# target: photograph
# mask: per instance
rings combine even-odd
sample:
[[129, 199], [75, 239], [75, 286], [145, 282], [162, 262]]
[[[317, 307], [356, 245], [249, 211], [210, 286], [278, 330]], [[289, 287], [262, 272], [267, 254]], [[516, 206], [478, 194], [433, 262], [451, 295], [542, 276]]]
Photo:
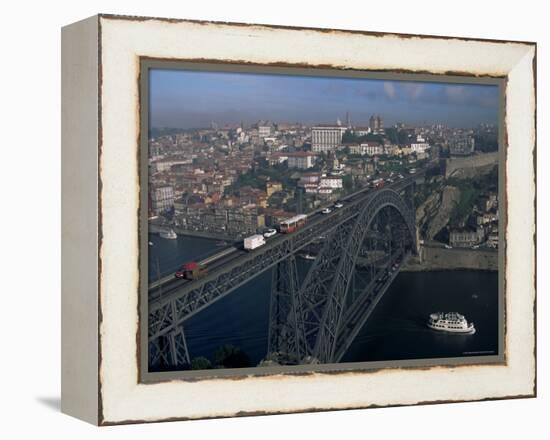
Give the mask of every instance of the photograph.
[[278, 371], [315, 371], [322, 369], [493, 363], [504, 362], [503, 227], [506, 215], [503, 197], [503, 79], [316, 69], [142, 60], [140, 79], [142, 268], [149, 278], [141, 297], [148, 313], [140, 319], [148, 339], [142, 342], [149, 373], [218, 374], [245, 371], [263, 374]]

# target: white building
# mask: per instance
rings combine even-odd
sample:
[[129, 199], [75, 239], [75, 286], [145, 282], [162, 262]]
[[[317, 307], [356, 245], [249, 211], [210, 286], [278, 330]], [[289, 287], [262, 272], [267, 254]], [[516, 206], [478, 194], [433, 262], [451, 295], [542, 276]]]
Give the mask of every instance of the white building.
[[355, 127], [353, 131], [356, 136], [364, 136], [372, 132], [370, 127]]
[[287, 158], [287, 162], [288, 168], [307, 169], [313, 167], [315, 163], [315, 154], [307, 152], [299, 151], [301, 152], [292, 152], [286, 153]]
[[498, 248], [499, 243], [499, 239], [498, 230], [494, 229], [488, 236], [487, 241], [487, 246], [493, 248]]
[[353, 144], [347, 146], [349, 150], [349, 153], [355, 155], [364, 155], [365, 153], [364, 149], [358, 144]]
[[193, 161], [192, 158], [164, 158], [166, 159], [161, 159], [151, 163], [152, 167], [151, 172], [158, 172], [169, 171], [173, 166], [178, 165], [185, 165], [192, 164]]
[[315, 173], [309, 172], [311, 173], [304, 173], [300, 178], [299, 183], [300, 185], [313, 184], [317, 185], [319, 182], [321, 177], [321, 173]]
[[424, 142], [417, 142], [415, 143], [411, 143], [410, 146], [412, 152], [421, 153], [425, 153], [428, 148], [429, 150], [430, 146], [428, 143]]
[[170, 209], [174, 206], [174, 192], [172, 186], [163, 186], [154, 189], [151, 192], [151, 207], [153, 212], [158, 215]]
[[465, 156], [469, 155], [473, 153], [475, 148], [475, 141], [472, 136], [464, 135], [459, 135], [450, 140], [449, 149], [451, 156]]
[[288, 153], [281, 152], [277, 152], [269, 155], [268, 158], [270, 165], [274, 165], [283, 163], [288, 160]]
[[320, 187], [323, 188], [341, 189], [343, 186], [342, 179], [341, 177], [333, 176], [324, 176], [320, 178]]
[[258, 125], [258, 134], [259, 138], [263, 138], [262, 139], [270, 136], [271, 134], [271, 126], [269, 125]]
[[370, 156], [379, 155], [385, 154], [384, 153], [384, 146], [380, 144], [371, 142], [369, 142], [360, 145], [364, 152], [363, 154], [366, 154]]
[[306, 183], [302, 185], [306, 193], [312, 193], [316, 194], [317, 193], [319, 188], [318, 184], [312, 183]]
[[333, 188], [327, 187], [319, 187], [318, 191], [316, 192], [319, 194], [325, 195], [329, 195], [333, 193]]
[[385, 154], [384, 146], [377, 143], [367, 142], [368, 143], [356, 144], [350, 145], [348, 146], [350, 154], [363, 155], [367, 155], [371, 156]]
[[341, 144], [343, 135], [347, 128], [340, 125], [320, 125], [312, 127], [312, 151], [317, 153], [320, 152], [326, 152], [336, 150]]

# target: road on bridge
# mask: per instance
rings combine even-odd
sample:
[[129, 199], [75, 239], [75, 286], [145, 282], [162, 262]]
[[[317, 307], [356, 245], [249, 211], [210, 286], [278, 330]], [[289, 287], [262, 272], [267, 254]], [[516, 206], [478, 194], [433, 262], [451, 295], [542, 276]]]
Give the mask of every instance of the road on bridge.
[[[208, 276], [198, 280], [178, 279], [174, 277], [165, 277], [160, 284], [156, 283], [149, 290], [149, 308], [156, 308], [159, 302], [169, 301], [178, 296], [184, 295], [188, 291], [212, 278], [216, 277], [219, 272], [223, 272], [226, 268], [240, 265], [252, 256], [257, 256], [267, 252], [272, 248], [292, 238], [298, 232], [287, 234], [279, 234], [267, 239], [266, 245], [252, 251], [248, 251], [236, 246], [226, 247], [198, 263], [208, 266]], [[359, 205], [366, 198], [383, 189], [391, 189], [397, 192], [401, 191], [424, 174], [426, 170], [422, 170], [416, 173], [394, 181], [378, 189], [366, 187], [359, 190], [342, 198], [344, 208], [335, 208], [328, 214], [322, 214], [324, 206], [308, 214], [307, 224], [303, 229], [314, 229], [315, 225], [328, 219], [338, 217], [343, 209], [352, 205]], [[310, 237], [312, 241], [319, 237]]]

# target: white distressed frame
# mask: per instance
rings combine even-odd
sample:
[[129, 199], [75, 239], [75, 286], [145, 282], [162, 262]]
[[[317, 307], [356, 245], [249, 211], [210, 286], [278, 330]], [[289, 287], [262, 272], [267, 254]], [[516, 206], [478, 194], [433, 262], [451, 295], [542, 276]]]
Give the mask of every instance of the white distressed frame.
[[[535, 44], [373, 34], [355, 32], [281, 28], [256, 25], [221, 24], [105, 16], [97, 18], [99, 26], [100, 129], [99, 134], [99, 221], [101, 237], [99, 252], [99, 366], [97, 423], [106, 424], [317, 410], [533, 396], [535, 392], [535, 205]], [[314, 373], [303, 376], [275, 376], [164, 382], [151, 384], [139, 384], [137, 335], [138, 331], [138, 210], [139, 206], [138, 145], [139, 132], [138, 79], [140, 57], [168, 59], [225, 60], [263, 64], [278, 63], [374, 70], [394, 70], [419, 71], [439, 74], [458, 73], [507, 77], [505, 118], [507, 133], [506, 193], [508, 210], [505, 295], [506, 365], [489, 365], [399, 369], [333, 374]], [[95, 416], [78, 416], [92, 421]], [[66, 412], [76, 413], [65, 405]]]

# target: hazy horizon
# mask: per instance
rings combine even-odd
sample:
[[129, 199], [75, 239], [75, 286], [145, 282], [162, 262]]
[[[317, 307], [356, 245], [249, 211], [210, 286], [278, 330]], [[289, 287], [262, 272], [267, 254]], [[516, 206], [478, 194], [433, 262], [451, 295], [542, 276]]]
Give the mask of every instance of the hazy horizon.
[[243, 123], [248, 126], [260, 120], [291, 123], [295, 122], [311, 125], [322, 123], [334, 123], [338, 117], [345, 124], [346, 113], [349, 112], [352, 125], [366, 126], [371, 114], [380, 114], [386, 127], [400, 122], [412, 125], [441, 124], [458, 128], [472, 127], [483, 123], [498, 124], [499, 95], [498, 86], [374, 79], [221, 72], [162, 69], [151, 69], [150, 74], [149, 94], [150, 110], [150, 127], [155, 128], [176, 128], [185, 129], [210, 127], [212, 121], [220, 126]]

